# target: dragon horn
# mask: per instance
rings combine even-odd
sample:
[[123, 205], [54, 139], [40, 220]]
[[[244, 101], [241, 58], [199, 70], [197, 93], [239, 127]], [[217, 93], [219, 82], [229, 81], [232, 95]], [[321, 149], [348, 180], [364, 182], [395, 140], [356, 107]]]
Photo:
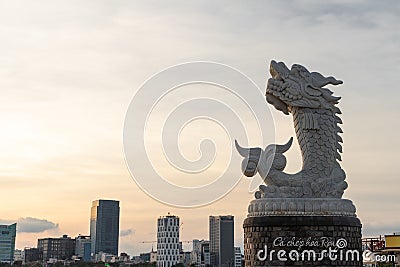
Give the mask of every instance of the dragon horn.
[[241, 156], [246, 157], [249, 155], [250, 151], [250, 149], [249, 148], [245, 148], [241, 147], [237, 141], [236, 139], [235, 141], [235, 145], [237, 150]]
[[325, 77], [321, 74], [316, 72], [312, 72], [311, 75], [313, 85], [320, 88], [329, 84], [336, 85], [337, 85], [344, 83], [340, 80], [338, 80], [331, 76], [329, 77]]
[[282, 145], [276, 145], [276, 153], [280, 153], [281, 154], [286, 152], [291, 146], [293, 141], [293, 137], [291, 137], [289, 141], [286, 144]]

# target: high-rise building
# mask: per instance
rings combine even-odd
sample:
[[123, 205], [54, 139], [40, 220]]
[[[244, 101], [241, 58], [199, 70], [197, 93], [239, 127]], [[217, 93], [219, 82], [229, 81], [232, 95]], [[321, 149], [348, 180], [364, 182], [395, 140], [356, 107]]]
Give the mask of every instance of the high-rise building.
[[90, 236], [86, 236], [80, 235], [79, 236], [75, 238], [75, 255], [79, 257], [84, 262], [90, 262], [91, 260], [91, 241]]
[[157, 222], [157, 267], [170, 267], [179, 263], [180, 257], [179, 232], [180, 225], [179, 222], [179, 217], [167, 214], [169, 215], [162, 217], [160, 217]]
[[91, 211], [90, 229], [91, 245], [91, 250], [92, 256], [100, 252], [107, 253], [117, 256], [118, 254], [119, 232], [119, 218], [120, 212], [119, 201], [113, 200], [97, 200], [93, 201]]
[[14, 257], [15, 244], [16, 232], [16, 223], [9, 225], [0, 225], [0, 262], [8, 263], [12, 264]]
[[234, 216], [230, 215], [225, 216], [210, 216], [209, 219], [210, 252], [211, 262], [211, 266], [226, 267], [233, 267], [235, 258], [234, 257]]
[[68, 236], [64, 235], [59, 238], [46, 238], [38, 239], [38, 243], [37, 247], [39, 251], [39, 259], [45, 262], [49, 261], [50, 259], [55, 260], [64, 260], [72, 258], [75, 253], [75, 240]]

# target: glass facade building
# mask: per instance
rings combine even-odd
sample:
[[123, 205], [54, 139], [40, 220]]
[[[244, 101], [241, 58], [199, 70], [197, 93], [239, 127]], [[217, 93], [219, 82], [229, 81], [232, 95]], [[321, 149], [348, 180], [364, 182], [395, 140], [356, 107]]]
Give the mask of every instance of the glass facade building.
[[100, 252], [107, 253], [117, 256], [118, 254], [119, 232], [119, 218], [120, 212], [119, 201], [113, 200], [97, 200], [92, 203], [90, 223], [91, 252], [92, 256]]
[[234, 266], [235, 259], [234, 254], [234, 216], [230, 215], [225, 216], [210, 216], [209, 219], [210, 248], [210, 256], [211, 266], [226, 267]]
[[9, 225], [0, 225], [0, 262], [8, 263], [12, 263], [14, 259], [15, 244], [16, 232], [16, 223]]

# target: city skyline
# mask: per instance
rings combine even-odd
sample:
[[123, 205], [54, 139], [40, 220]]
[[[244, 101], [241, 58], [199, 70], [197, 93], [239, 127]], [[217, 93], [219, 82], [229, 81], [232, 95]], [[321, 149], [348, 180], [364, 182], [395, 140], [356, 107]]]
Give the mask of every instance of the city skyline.
[[[16, 248], [35, 247], [38, 238], [86, 235], [90, 234], [90, 203], [96, 199], [116, 199], [120, 200], [120, 250], [132, 255], [151, 250], [151, 244], [140, 242], [155, 240], [157, 229], [154, 219], [169, 212], [178, 215], [183, 223], [180, 235], [182, 240], [208, 239], [208, 215], [213, 214], [232, 214], [235, 218], [235, 246], [243, 246], [242, 223], [246, 216], [249, 201], [255, 197], [248, 190], [250, 181], [244, 178], [223, 198], [209, 205], [193, 209], [182, 209], [164, 205], [145, 194], [132, 179], [124, 161], [122, 138], [124, 118], [130, 100], [144, 81], [164, 68], [187, 61], [206, 60], [220, 62], [237, 68], [254, 80], [264, 95], [268, 64], [271, 59], [304, 65], [327, 75], [333, 75], [344, 82], [334, 93], [344, 98], [339, 105], [343, 113], [343, 167], [346, 171], [349, 187], [344, 196], [357, 203], [357, 214], [363, 223], [364, 237], [400, 231], [399, 205], [397, 200], [400, 171], [396, 166], [400, 144], [397, 121], [400, 112], [397, 108], [399, 76], [399, 33], [395, 26], [400, 24], [400, 4], [394, 0], [381, 3], [374, 1], [334, 1], [327, 3], [295, 1], [289, 5], [278, 1], [258, 2], [242, 4], [226, 2], [177, 3], [145, 2], [60, 2], [44, 1], [42, 6], [27, 1], [17, 2], [8, 1], [0, 5], [0, 33], [3, 37], [0, 46], [1, 119], [2, 125], [0, 147], [2, 151], [0, 173], [1, 188], [0, 203], [0, 224], [17, 223]], [[276, 143], [285, 143], [294, 133], [291, 118], [282, 116], [272, 109], [275, 121]], [[296, 142], [287, 154], [289, 172], [295, 173], [301, 167], [299, 147]], [[184, 138], [183, 143], [190, 157], [197, 158], [197, 139], [194, 150], [191, 141]], [[195, 182], [212, 179], [201, 175]], [[203, 132], [213, 132], [214, 128], [207, 126]], [[219, 164], [212, 171], [223, 169]], [[165, 173], [174, 172], [161, 168]]]
[[[236, 251], [241, 251], [241, 247], [233, 246], [234, 234], [234, 217], [230, 215], [209, 216], [208, 240], [193, 239], [191, 243], [194, 247], [185, 250], [181, 244], [190, 242], [188, 241], [182, 241], [179, 236], [180, 229], [183, 224], [180, 221], [178, 216], [172, 215], [168, 211], [167, 215], [160, 216], [157, 220], [157, 241], [146, 241], [152, 244], [151, 252], [157, 252], [159, 262], [166, 261], [169, 266], [179, 262], [179, 252], [191, 252], [198, 248], [199, 256], [204, 262], [204, 248], [201, 247], [206, 245], [208, 254], [206, 261], [219, 261], [220, 259], [234, 261]], [[74, 238], [65, 233], [60, 237], [51, 236], [37, 239], [37, 247], [26, 247], [22, 249], [16, 248], [13, 254], [23, 252], [34, 249], [38, 251], [37, 260], [46, 261], [53, 259], [71, 259], [73, 255], [80, 257], [86, 261], [97, 260], [96, 256], [93, 258], [89, 255], [106, 254], [118, 256], [127, 253], [119, 250], [117, 246], [114, 250], [114, 245], [106, 244], [114, 241], [112, 237], [112, 229], [107, 232], [109, 236], [107, 239], [101, 236], [104, 226], [114, 228], [109, 224], [114, 224], [109, 219], [113, 219], [119, 211], [119, 201], [99, 199], [92, 202], [90, 221], [93, 228], [92, 235], [85, 236], [80, 234]], [[13, 249], [15, 245], [16, 223], [9, 225], [0, 225], [3, 229], [14, 229], [11, 235], [14, 241], [11, 245]], [[165, 255], [174, 255], [172, 259], [165, 258]], [[10, 238], [10, 234], [7, 233], [5, 241]], [[228, 252], [230, 247], [232, 251], [232, 256]], [[212, 251], [208, 249], [212, 243]], [[154, 250], [154, 244], [156, 244], [156, 250]], [[139, 254], [144, 254], [149, 252], [143, 252]], [[119, 224], [119, 218], [117, 220]]]
[[[157, 241], [149, 241], [140, 243], [151, 243], [151, 251], [141, 251], [138, 255], [130, 255], [123, 251], [118, 251], [113, 253], [100, 251], [91, 255], [91, 244], [93, 244], [91, 237], [82, 235], [72, 238], [66, 234], [59, 237], [51, 237], [41, 238], [37, 240], [37, 247], [26, 247], [22, 250], [17, 248], [13, 251], [16, 229], [16, 223], [9, 225], [0, 225], [0, 228], [15, 231], [11, 233], [2, 231], [2, 235], [6, 234], [5, 239], [1, 236], [3, 246], [0, 247], [0, 256], [4, 256], [4, 252], [8, 250], [13, 253], [14, 260], [29, 263], [40, 261], [52, 263], [59, 261], [77, 262], [81, 261], [90, 262], [129, 262], [133, 263], [148, 262], [153, 263], [157, 262], [157, 266], [173, 266], [178, 263], [188, 264], [197, 262], [203, 266], [210, 262], [215, 265], [218, 259], [225, 259], [228, 265], [221, 264], [217, 266], [228, 266], [232, 264], [240, 267], [243, 260], [242, 247], [238, 246], [233, 246], [234, 233], [234, 217], [231, 215], [209, 215], [209, 240], [204, 240], [194, 239], [191, 241], [183, 241], [179, 237], [179, 232], [183, 223], [180, 223], [178, 216], [172, 215], [168, 212], [167, 215], [163, 215], [157, 218]], [[373, 246], [377, 250], [398, 248], [400, 240], [399, 232], [391, 234], [382, 233], [378, 236], [372, 237], [363, 237], [362, 241], [365, 246]], [[119, 209], [119, 201], [113, 200], [97, 200], [92, 202], [92, 210], [106, 204], [112, 204], [116, 203]], [[173, 250], [177, 250], [179, 257], [171, 258], [166, 258], [162, 255], [174, 255]], [[4, 240], [8, 240], [11, 236], [11, 250], [6, 246], [4, 246]], [[189, 243], [194, 246], [188, 249], [183, 249], [182, 243]], [[101, 208], [100, 213], [113, 207], [109, 205]], [[228, 255], [230, 247], [232, 250], [232, 255]], [[156, 250], [154, 250], [154, 244], [156, 244]], [[112, 213], [107, 216], [114, 216]]]
[[[222, 236], [229, 239], [228, 243], [234, 240], [234, 216], [230, 215], [208, 215], [208, 225], [207, 238], [200, 240], [209, 242], [209, 240], [215, 239], [215, 236], [218, 235], [218, 243]], [[100, 199], [90, 202], [92, 203], [89, 224], [94, 228], [93, 232], [102, 231], [102, 229], [96, 230], [94, 229], [98, 224], [103, 225], [100, 228], [107, 224], [107, 218], [113, 219], [116, 215], [112, 210], [118, 207], [118, 216], [117, 220], [119, 225], [119, 207], [120, 201], [107, 199]], [[179, 234], [183, 221], [181, 224], [178, 216], [173, 215], [169, 212], [165, 215], [161, 215], [157, 220], [157, 228], [158, 228], [156, 236], [157, 241], [142, 241], [138, 243], [147, 243], [151, 244], [151, 250], [158, 251], [158, 247], [154, 250], [154, 244], [162, 243], [171, 244], [166, 241], [158, 242], [158, 240], [162, 240], [160, 233], [165, 235], [169, 233], [169, 230], [160, 230], [161, 222], [162, 221], [162, 226], [169, 225], [169, 221], [163, 223], [163, 219], [176, 218], [176, 222], [172, 222], [177, 234], [176, 240], [173, 244], [179, 244], [183, 251], [190, 251], [194, 247], [183, 247], [182, 243], [188, 244], [188, 241], [182, 241]], [[90, 252], [94, 254], [99, 252], [106, 253], [117, 256], [122, 253], [126, 253], [126, 251], [122, 251], [116, 248], [117, 254], [113, 249], [97, 243], [101, 243], [105, 241], [109, 242], [114, 240], [111, 238], [102, 239], [96, 243], [96, 234], [90, 235], [90, 232], [89, 235], [81, 234], [76, 235], [72, 240], [81, 241], [80, 247], [74, 250], [76, 255], [82, 254], [86, 254], [84, 246], [86, 238], [90, 241]], [[53, 240], [71, 240], [71, 235], [68, 233], [64, 233], [58, 236], [56, 234], [44, 236], [35, 240], [30, 240], [35, 244], [31, 246], [20, 247], [15, 247], [15, 250], [36, 249], [40, 246], [43, 247], [43, 242], [49, 242]], [[234, 248], [239, 247], [241, 250], [243, 244], [234, 245]], [[17, 223], [15, 223], [7, 227], [14, 227], [16, 230]], [[124, 236], [123, 230], [119, 232], [119, 236]], [[191, 240], [194, 242], [199, 241], [198, 237]], [[219, 242], [218, 244], [214, 242], [214, 246], [220, 247]], [[142, 253], [151, 252], [146, 250], [138, 252]], [[108, 235], [110, 236], [112, 231], [108, 231]], [[47, 259], [52, 257], [44, 255]], [[227, 228], [227, 230], [222, 231], [222, 228]]]

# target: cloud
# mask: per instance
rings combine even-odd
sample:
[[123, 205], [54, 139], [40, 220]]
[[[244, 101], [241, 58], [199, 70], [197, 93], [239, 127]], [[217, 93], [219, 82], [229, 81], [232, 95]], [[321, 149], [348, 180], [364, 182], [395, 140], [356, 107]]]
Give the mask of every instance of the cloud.
[[131, 229], [124, 229], [126, 230], [121, 230], [120, 232], [120, 236], [123, 237], [129, 236], [135, 233], [135, 230]]
[[363, 232], [363, 237], [369, 237], [381, 235], [389, 235], [400, 232], [400, 228], [398, 223], [396, 224], [378, 224], [380, 225], [374, 224], [370, 224], [368, 223], [363, 225], [362, 234]]
[[54, 223], [45, 219], [40, 219], [31, 217], [27, 217], [23, 218], [24, 217], [20, 218], [16, 221], [10, 220], [0, 219], [0, 224], [8, 224], [17, 223], [17, 231], [20, 233], [38, 233], [54, 229], [58, 229], [59, 225], [56, 223]]
[[19, 218], [17, 222], [17, 228], [18, 232], [33, 233], [38, 233], [43, 232], [47, 230], [58, 229], [59, 225], [50, 221], [44, 219], [40, 219], [31, 217], [26, 217], [24, 218]]

